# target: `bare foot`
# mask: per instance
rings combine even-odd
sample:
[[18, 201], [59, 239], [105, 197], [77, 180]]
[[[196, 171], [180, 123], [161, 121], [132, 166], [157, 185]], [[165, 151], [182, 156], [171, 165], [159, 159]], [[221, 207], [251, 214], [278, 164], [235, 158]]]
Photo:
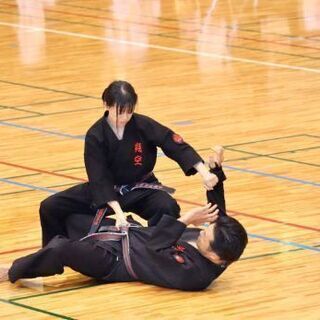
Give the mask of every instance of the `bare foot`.
[[222, 146], [218, 145], [216, 146], [211, 149], [214, 151], [214, 154], [209, 156], [209, 167], [213, 169], [214, 168], [218, 165], [220, 168], [224, 159], [224, 149]]
[[8, 281], [9, 277], [8, 279], [8, 272], [9, 268], [1, 267], [0, 270], [0, 282]]

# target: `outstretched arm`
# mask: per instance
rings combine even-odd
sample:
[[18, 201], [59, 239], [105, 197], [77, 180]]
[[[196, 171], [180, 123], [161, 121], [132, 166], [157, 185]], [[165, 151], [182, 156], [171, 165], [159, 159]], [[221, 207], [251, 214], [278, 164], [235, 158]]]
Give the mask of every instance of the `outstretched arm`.
[[205, 186], [206, 190], [213, 190], [214, 186], [218, 183], [218, 179], [216, 175], [210, 172], [202, 162], [200, 162], [195, 165], [194, 166], [194, 167], [202, 177], [204, 186]]
[[207, 201], [210, 203], [214, 203], [218, 205], [219, 211], [219, 215], [226, 215], [226, 208], [224, 192], [224, 187], [223, 182], [227, 179], [222, 169], [222, 163], [224, 160], [224, 150], [222, 146], [216, 146], [213, 148], [214, 154], [209, 157], [209, 164], [210, 172], [218, 178], [218, 182], [212, 190], [207, 190]]

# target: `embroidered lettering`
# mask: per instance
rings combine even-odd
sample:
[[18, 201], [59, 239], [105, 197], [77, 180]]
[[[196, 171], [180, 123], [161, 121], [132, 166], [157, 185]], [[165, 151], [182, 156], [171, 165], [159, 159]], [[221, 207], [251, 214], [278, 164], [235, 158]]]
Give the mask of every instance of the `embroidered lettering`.
[[141, 166], [142, 164], [142, 156], [138, 155], [137, 154], [134, 158], [134, 165], [137, 166]]
[[134, 159], [134, 165], [137, 166], [142, 166], [143, 159], [142, 154], [143, 153], [142, 144], [141, 142], [136, 142], [134, 145], [134, 150], [135, 154]]

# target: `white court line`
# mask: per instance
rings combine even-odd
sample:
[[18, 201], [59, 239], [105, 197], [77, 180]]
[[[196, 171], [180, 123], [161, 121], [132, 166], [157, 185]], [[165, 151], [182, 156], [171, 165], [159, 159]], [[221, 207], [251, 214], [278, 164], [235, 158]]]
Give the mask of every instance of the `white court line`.
[[189, 50], [163, 46], [157, 45], [147, 44], [133, 41], [129, 41], [91, 35], [82, 33], [78, 33], [55, 30], [56, 29], [41, 28], [26, 26], [12, 23], [0, 22], [0, 25], [12, 27], [37, 31], [41, 31], [55, 34], [68, 36], [102, 41], [129, 45], [146, 48], [155, 49], [172, 52], [204, 57], [226, 60], [246, 63], [278, 68], [310, 72], [313, 73], [320, 73], [320, 69], [316, 69], [298, 66], [294, 66], [285, 64], [281, 64], [251, 59], [248, 59], [216, 54], [208, 52], [196, 51]]

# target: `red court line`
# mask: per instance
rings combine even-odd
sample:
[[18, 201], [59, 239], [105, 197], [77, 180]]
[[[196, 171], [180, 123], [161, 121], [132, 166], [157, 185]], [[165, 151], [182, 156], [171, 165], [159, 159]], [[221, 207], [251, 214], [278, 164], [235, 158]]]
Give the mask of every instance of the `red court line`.
[[[270, 218], [263, 217], [261, 216], [244, 213], [231, 210], [227, 211], [233, 214], [241, 215], [253, 218], [270, 222], [279, 224], [286, 225], [302, 229], [315, 231], [320, 232], [320, 228], [311, 227], [282, 221]], [[83, 182], [88, 180], [82, 178], [78, 178], [73, 176], [57, 173], [45, 170], [33, 168], [2, 161], [0, 161], [0, 164], [8, 165], [8, 166], [20, 168], [40, 173], [67, 178], [74, 180]], [[199, 203], [181, 199], [175, 199], [181, 202], [198, 206], [204, 205]]]
[[305, 226], [293, 223], [287, 222], [282, 221], [274, 219], [256, 215], [239, 212], [231, 210], [228, 210], [228, 212], [235, 214], [241, 215], [245, 216], [262, 220], [270, 222], [277, 223], [281, 224], [295, 227], [310, 230], [320, 232], [320, 228], [311, 227], [309, 226]]
[[48, 171], [47, 170], [37, 169], [21, 165], [9, 163], [10, 162], [0, 161], [0, 164], [4, 164], [5, 165], [14, 167], [24, 169], [31, 171], [33, 171], [50, 175], [62, 177], [78, 181], [81, 181], [86, 182], [87, 180], [82, 178], [78, 178], [73, 176], [57, 173]]
[[[275, 223], [280, 224], [296, 227], [298, 228], [310, 230], [320, 232], [320, 228], [311, 227], [282, 221], [270, 218], [260, 216], [251, 214], [244, 213], [236, 211], [230, 210], [226, 210], [229, 212], [227, 213], [231, 213], [234, 215], [241, 215], [257, 219]], [[184, 200], [175, 198], [177, 199], [176, 200], [180, 201], [180, 202], [199, 206], [204, 205], [199, 203]]]
[[[270, 40], [263, 40], [238, 36], [233, 36], [231, 37], [227, 35], [226, 37], [229, 38], [233, 38], [250, 41], [275, 44], [288, 47], [294, 47], [308, 49], [316, 50], [320, 50], [320, 48], [301, 45], [291, 44], [284, 43]], [[184, 31], [189, 32], [198, 32], [202, 30], [188, 30], [170, 26], [166, 26], [157, 24], [145, 23], [138, 22], [125, 20], [125, 22], [133, 24], [147, 26], [156, 27], [160, 29], [168, 29], [173, 30], [176, 32]], [[62, 14], [69, 15], [77, 17], [83, 17], [104, 20], [102, 21], [109, 20], [113, 21], [112, 17], [111, 19], [107, 17], [99, 16], [84, 14], [77, 13], [77, 14], [70, 12], [63, 11], [50, 9], [45, 9], [46, 12], [60, 13]], [[2, 3], [0, 4], [5, 5], [11, 7], [16, 7], [18, 6], [14, 4]], [[221, 29], [221, 27], [217, 26], [213, 26], [211, 27]]]

